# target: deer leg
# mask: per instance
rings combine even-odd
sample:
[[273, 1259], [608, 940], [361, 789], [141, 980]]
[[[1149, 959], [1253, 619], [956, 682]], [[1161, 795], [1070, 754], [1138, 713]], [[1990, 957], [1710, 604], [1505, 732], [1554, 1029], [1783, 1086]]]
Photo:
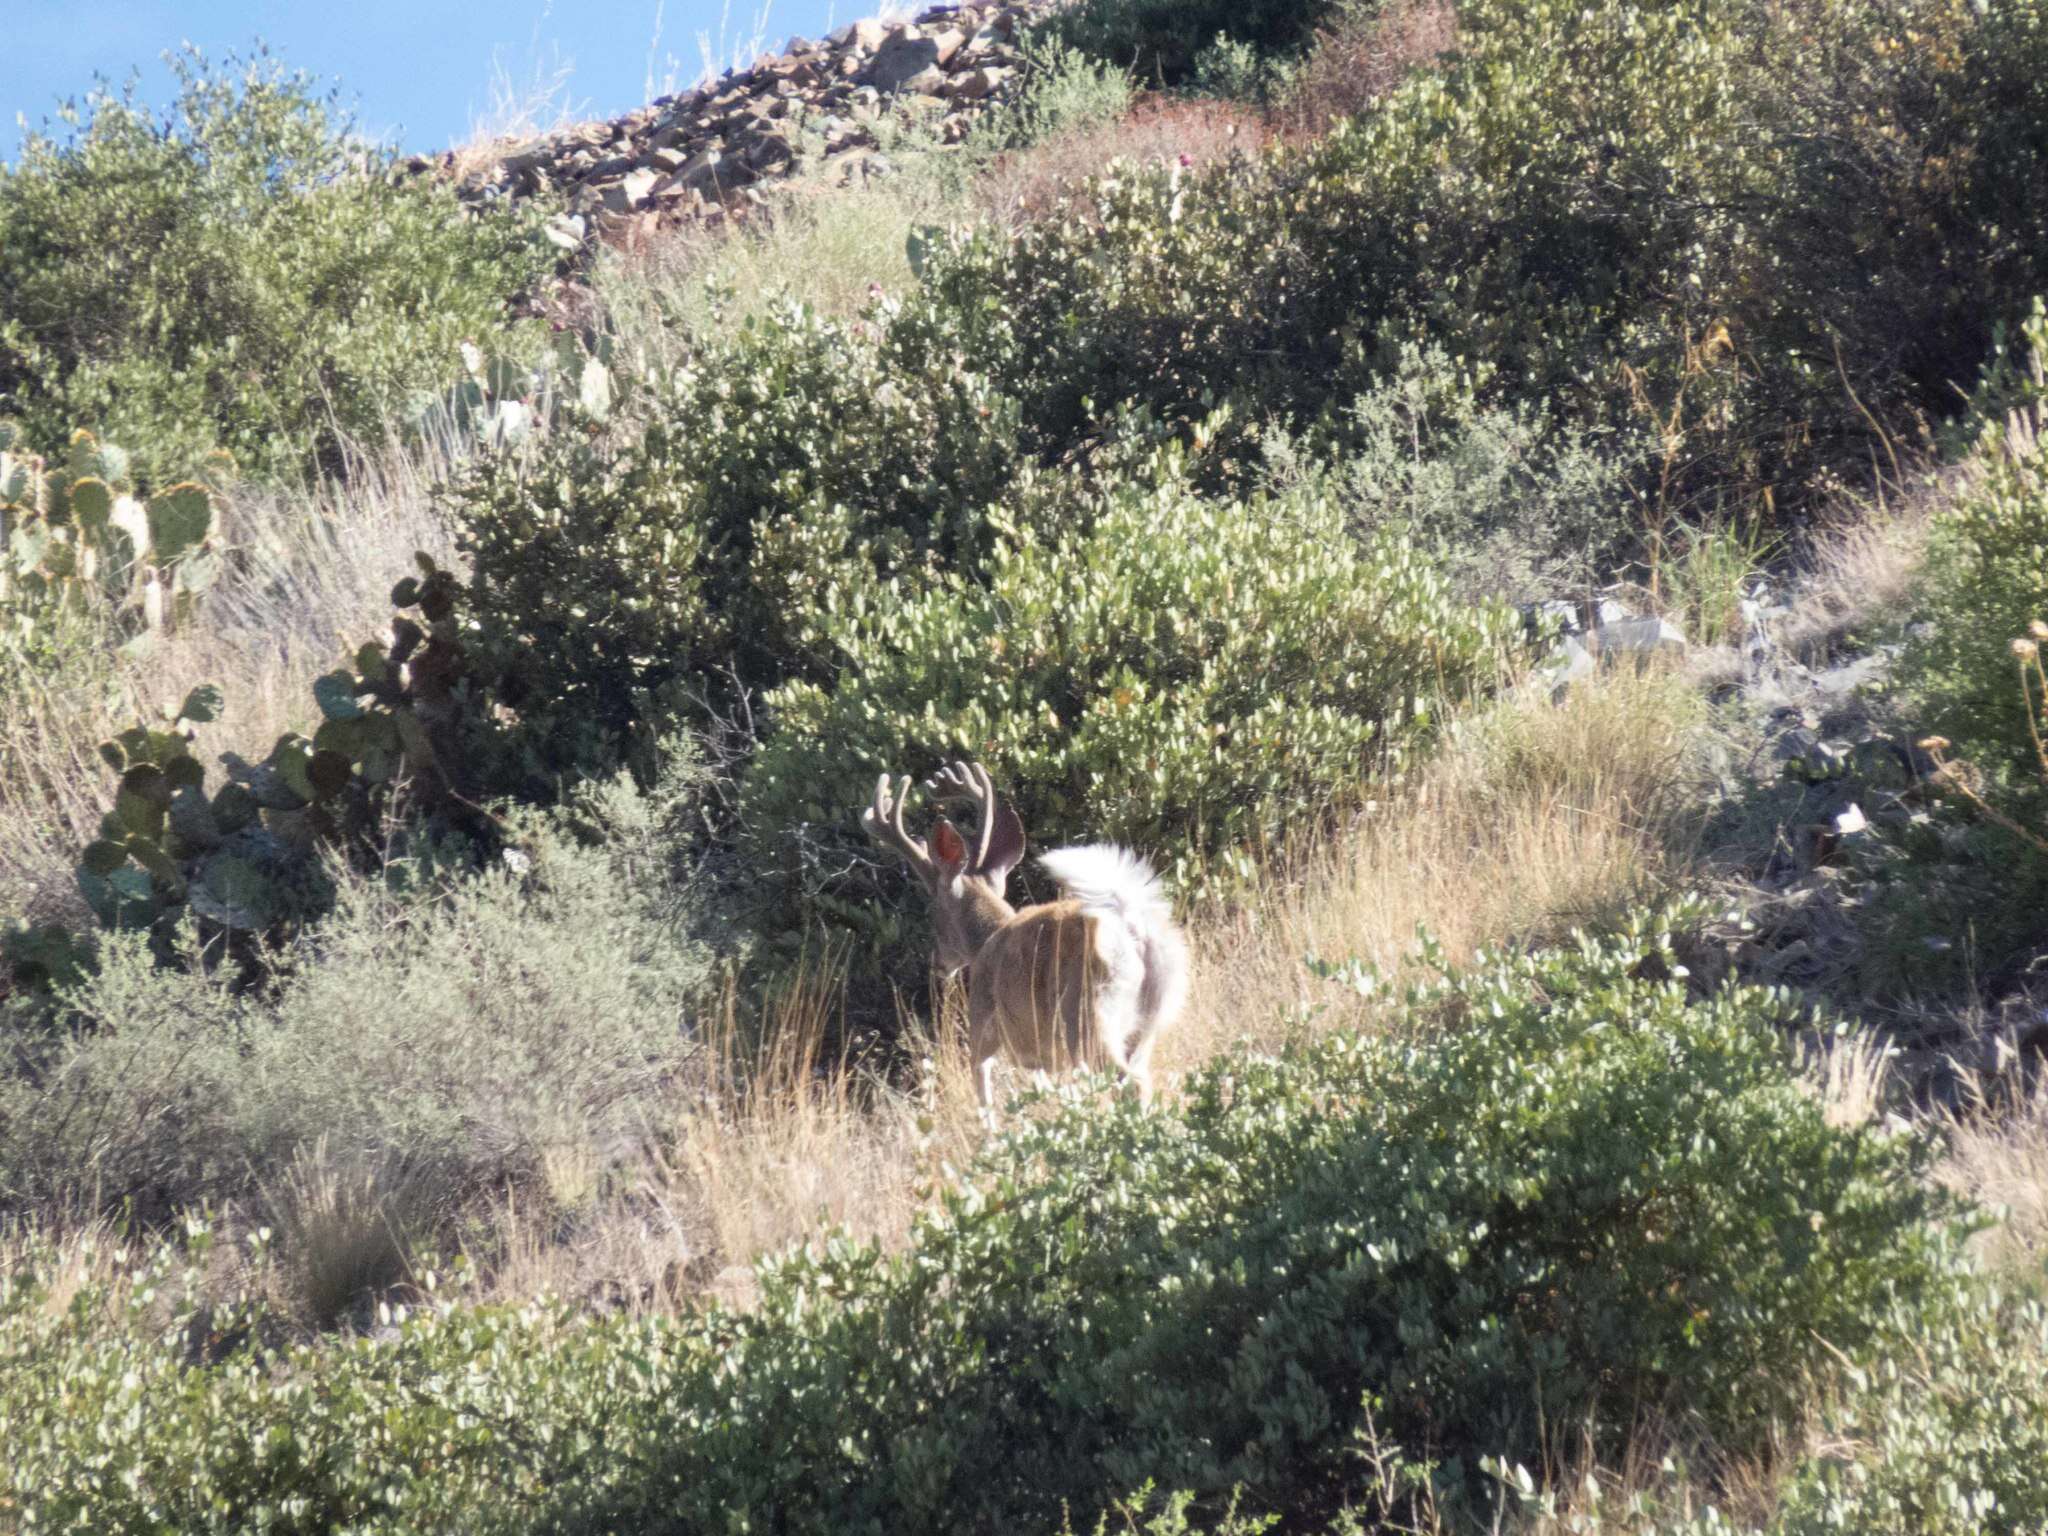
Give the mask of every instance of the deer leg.
[[1134, 1084], [1141, 1105], [1149, 1105], [1152, 1098], [1152, 1084], [1150, 1062], [1152, 1041], [1149, 1037], [1139, 1043], [1122, 1065], [1129, 1081]]
[[978, 1103], [985, 1113], [994, 1109], [994, 1077], [1001, 1046], [1000, 1032], [997, 1027], [991, 998], [987, 996], [980, 975], [971, 975], [970, 982], [969, 1060], [973, 1070]]

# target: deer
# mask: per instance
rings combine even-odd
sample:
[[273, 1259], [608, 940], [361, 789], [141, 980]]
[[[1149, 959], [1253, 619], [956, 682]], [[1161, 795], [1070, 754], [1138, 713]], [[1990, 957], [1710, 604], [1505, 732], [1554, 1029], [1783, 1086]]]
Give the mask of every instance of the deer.
[[984, 767], [957, 761], [925, 782], [941, 803], [963, 800], [977, 812], [978, 828], [972, 845], [942, 813], [934, 819], [928, 838], [913, 837], [903, 823], [912, 780], [882, 774], [861, 823], [875, 840], [899, 854], [926, 886], [932, 905], [936, 967], [947, 980], [967, 972], [970, 1060], [983, 1113], [993, 1110], [996, 1067], [1001, 1057], [1032, 1071], [1116, 1068], [1144, 1105], [1152, 1099], [1150, 1056], [1159, 1034], [1181, 1013], [1189, 988], [1190, 952], [1154, 872], [1140, 856], [1114, 843], [1064, 847], [1043, 854], [1037, 862], [1062, 889], [1061, 899], [1019, 909], [1006, 898], [1007, 879], [1026, 854], [1026, 832], [1015, 809], [999, 799]]

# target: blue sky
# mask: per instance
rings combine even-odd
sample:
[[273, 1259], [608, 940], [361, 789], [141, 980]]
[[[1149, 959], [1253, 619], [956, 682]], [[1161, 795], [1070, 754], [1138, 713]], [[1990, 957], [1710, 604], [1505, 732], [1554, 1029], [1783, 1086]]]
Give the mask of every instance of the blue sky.
[[365, 131], [412, 151], [445, 148], [491, 112], [501, 82], [522, 94], [560, 79], [559, 92], [587, 115], [610, 115], [644, 102], [650, 81], [655, 91], [693, 84], [703, 65], [703, 34], [723, 66], [759, 32], [766, 48], [779, 48], [790, 35], [814, 36], [879, 8], [875, 0], [767, 0], [758, 0], [318, 0], [5, 0], [5, 70], [0, 72], [0, 158], [12, 160], [22, 139], [18, 116], [38, 127], [64, 96], [84, 96], [96, 71], [119, 81], [139, 67], [145, 98], [154, 104], [170, 97], [169, 77], [159, 55], [189, 40], [216, 57], [263, 40], [290, 65], [340, 85]]

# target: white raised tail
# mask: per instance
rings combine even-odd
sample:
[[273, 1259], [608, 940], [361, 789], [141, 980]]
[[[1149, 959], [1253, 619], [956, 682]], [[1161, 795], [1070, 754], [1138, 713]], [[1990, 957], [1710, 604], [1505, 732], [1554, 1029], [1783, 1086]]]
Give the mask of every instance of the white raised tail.
[[1159, 1033], [1176, 1020], [1186, 1003], [1190, 981], [1190, 955], [1155, 871], [1136, 852], [1116, 844], [1088, 844], [1051, 850], [1037, 861], [1061, 887], [1065, 897], [1097, 920], [1097, 948], [1113, 971], [1120, 970], [1119, 956], [1131, 955], [1139, 972], [1123, 1060], [1145, 1094], [1150, 1090], [1149, 1055]]

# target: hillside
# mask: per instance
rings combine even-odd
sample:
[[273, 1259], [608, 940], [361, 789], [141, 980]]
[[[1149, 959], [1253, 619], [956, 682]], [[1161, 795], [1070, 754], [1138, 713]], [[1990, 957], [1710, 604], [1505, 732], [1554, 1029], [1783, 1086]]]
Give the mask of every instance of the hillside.
[[[975, 0], [846, 27], [629, 115], [405, 159], [364, 150], [309, 76], [187, 60], [173, 104], [102, 96], [0, 176], [0, 1530], [52, 1530], [1945, 1533], [2048, 1530], [2048, 671], [2048, 15], [2035, 1]], [[1026, 1072], [1056, 1020], [1096, 1072]]]

